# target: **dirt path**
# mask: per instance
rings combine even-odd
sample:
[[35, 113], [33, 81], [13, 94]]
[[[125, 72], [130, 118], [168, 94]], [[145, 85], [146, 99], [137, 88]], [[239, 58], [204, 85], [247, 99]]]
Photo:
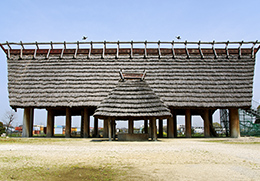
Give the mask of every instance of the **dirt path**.
[[[11, 158], [10, 160], [2, 161], [0, 168], [18, 169], [27, 166], [35, 167], [39, 166], [50, 167], [59, 167], [63, 165], [89, 165], [99, 167], [105, 167], [109, 165], [114, 169], [119, 169], [124, 172], [128, 176], [123, 178], [129, 180], [259, 180], [260, 176], [260, 138], [242, 138], [238, 139], [162, 139], [156, 142], [112, 142], [87, 139], [66, 139], [66, 141], [41, 143], [30, 143], [26, 144], [10, 143], [0, 144], [1, 159], [6, 159]], [[122, 179], [119, 175], [118, 180]]]

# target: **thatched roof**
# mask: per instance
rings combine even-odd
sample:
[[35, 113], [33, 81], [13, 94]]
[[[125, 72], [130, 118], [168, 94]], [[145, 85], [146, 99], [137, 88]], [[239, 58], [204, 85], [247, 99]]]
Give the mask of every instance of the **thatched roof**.
[[[121, 69], [128, 71], [147, 71], [146, 81], [155, 93], [168, 107], [183, 108], [227, 108], [232, 107], [245, 108], [251, 106], [255, 58], [251, 58], [251, 51], [242, 49], [242, 56], [230, 54], [229, 56], [220, 53], [226, 50], [218, 50], [218, 59], [212, 53], [208, 55], [204, 54], [203, 58], [197, 54], [193, 54], [191, 50], [188, 58], [186, 54], [178, 54], [174, 57], [166, 55], [161, 57], [155, 56], [146, 57], [142, 56], [130, 58], [126, 55], [125, 58], [106, 57], [101, 58], [100, 55], [92, 55], [91, 59], [84, 55], [78, 54], [76, 58], [69, 54], [64, 54], [61, 59], [59, 54], [50, 55], [47, 60], [45, 54], [37, 54], [36, 60], [32, 54], [24, 55], [21, 60], [19, 51], [12, 50], [8, 64], [8, 88], [10, 105], [15, 108], [33, 107], [37, 108], [60, 107], [81, 107], [90, 106], [97, 107], [117, 85], [119, 80], [118, 71]], [[185, 53], [185, 49], [180, 51]]]
[[147, 119], [151, 117], [164, 118], [170, 117], [171, 115], [170, 111], [153, 91], [145, 81], [140, 79], [125, 79], [119, 81], [117, 85], [110, 93], [101, 103], [98, 107], [93, 116], [100, 118], [109, 117], [115, 117], [118, 119], [122, 119], [131, 117], [134, 118], [147, 118]]

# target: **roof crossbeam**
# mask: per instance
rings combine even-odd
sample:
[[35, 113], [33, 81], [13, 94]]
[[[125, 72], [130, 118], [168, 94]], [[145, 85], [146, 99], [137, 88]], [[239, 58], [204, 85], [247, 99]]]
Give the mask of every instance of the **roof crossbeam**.
[[[251, 57], [254, 58], [255, 54], [254, 53], [254, 49], [255, 45], [259, 42], [258, 41], [257, 39], [253, 44], [251, 49], [252, 49], [251, 53]], [[258, 49], [260, 46], [260, 44], [259, 46]]]
[[202, 42], [200, 40], [198, 43], [198, 48], [202, 59], [204, 59], [204, 57], [203, 53], [201, 49], [200, 43]]
[[[217, 52], [215, 46], [216, 45], [225, 45], [226, 57], [229, 58], [230, 54], [229, 49], [229, 45], [233, 45], [238, 44], [238, 57], [241, 58], [242, 54], [242, 45], [246, 44], [248, 45], [252, 44], [251, 51], [251, 57], [254, 58], [256, 53], [260, 47], [260, 42], [256, 41], [236, 41], [232, 42], [228, 41], [224, 42], [202, 42], [204, 41], [193, 42], [183, 41], [185, 42], [176, 41], [178, 42], [172, 41], [171, 42], [165, 41], [160, 41], [160, 40], [156, 42], [154, 41], [125, 41], [119, 42], [121, 41], [112, 42], [114, 41], [92, 42], [93, 41], [87, 42], [65, 42], [67, 41], [61, 42], [36, 42], [30, 43], [20, 41], [19, 43], [10, 42], [6, 41], [5, 43], [1, 43], [1, 48], [4, 50], [9, 60], [12, 50], [17, 50], [11, 46], [20, 46], [20, 52], [19, 58], [22, 59], [25, 50], [27, 50], [24, 46], [31, 45], [35, 46], [33, 57], [35, 59], [38, 51], [41, 50], [39, 46], [42, 45], [48, 45], [50, 46], [45, 59], [49, 59], [50, 54], [52, 53], [55, 45], [63, 45], [63, 48], [61, 49], [60, 58], [63, 58], [64, 53], [67, 49], [67, 45], [75, 45], [75, 52], [73, 52], [73, 58], [76, 58], [78, 54], [80, 45], [89, 45], [91, 46], [87, 49], [88, 53], [87, 58], [90, 58], [93, 49], [93, 45], [98, 44], [103, 44], [102, 52], [101, 54], [101, 58], [105, 58], [107, 49], [106, 44], [115, 44], [117, 48], [116, 47], [115, 54], [115, 58], [119, 58], [120, 54], [120, 45], [125, 44], [130, 44], [130, 49], [129, 54], [130, 58], [134, 58], [134, 51], [136, 51], [134, 48], [134, 44], [145, 44], [143, 49], [144, 53], [144, 58], [148, 58], [148, 54], [150, 54], [150, 49], [147, 48], [149, 44], [158, 44], [157, 51], [156, 50], [159, 59], [163, 57], [165, 50], [161, 48], [161, 44], [166, 44], [171, 45], [172, 54], [172, 58], [176, 58], [175, 45], [183, 45], [188, 59], [191, 57], [190, 53], [195, 54], [189, 50], [188, 45], [198, 45], [198, 52], [202, 59], [205, 57], [204, 53], [204, 49], [202, 45], [210, 44], [212, 47], [214, 58], [218, 58]], [[7, 48], [6, 50], [5, 45]]]
[[23, 52], [24, 46], [21, 40], [20, 42], [21, 49], [20, 54], [20, 59], [24, 58], [23, 57]]
[[118, 40], [117, 45], [116, 58], [115, 56], [116, 60], [119, 56], [120, 42]]
[[36, 45], [33, 57], [33, 59], [36, 59], [37, 51], [39, 48], [37, 41], [35, 43]]
[[65, 40], [63, 44], [64, 46], [61, 53], [60, 58], [63, 58], [64, 51], [66, 48], [66, 42]]
[[216, 52], [214, 44], [215, 46], [215, 40], [213, 40], [212, 44], [212, 48], [214, 55], [215, 59], [219, 58], [218, 57], [217, 53]]
[[184, 42], [185, 48], [185, 49], [187, 56], [188, 60], [190, 57], [189, 52], [187, 46], [187, 41]]
[[147, 39], [144, 43], [145, 47], [144, 50], [145, 54], [144, 52], [144, 58], [147, 58]]
[[76, 59], [78, 50], [79, 48], [79, 41], [77, 41], [77, 44], [74, 56], [73, 58]]
[[229, 41], [228, 41], [224, 44], [226, 44], [225, 48], [226, 52], [226, 56], [229, 60], [229, 54], [228, 47]]
[[174, 43], [174, 41], [171, 42], [172, 46], [172, 57], [174, 60], [175, 56]]
[[241, 41], [241, 42], [238, 49], [239, 51], [239, 52], [238, 55], [239, 53], [238, 57], [241, 58], [241, 47], [243, 43], [243, 41]]
[[158, 57], [160, 60], [161, 56], [160, 45], [160, 39], [158, 42], [158, 55], [159, 53]]

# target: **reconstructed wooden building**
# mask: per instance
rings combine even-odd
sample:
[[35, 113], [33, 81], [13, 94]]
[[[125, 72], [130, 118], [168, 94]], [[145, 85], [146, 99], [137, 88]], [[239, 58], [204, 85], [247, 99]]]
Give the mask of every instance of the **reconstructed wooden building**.
[[[46, 109], [48, 113], [47, 120], [47, 137], [53, 136], [54, 116], [66, 115], [66, 137], [70, 137], [71, 116], [76, 115], [82, 116], [82, 137], [89, 137], [89, 117], [94, 114], [96, 123], [98, 118], [104, 119], [104, 135], [112, 137], [114, 121], [122, 119], [129, 121], [129, 126], [130, 133], [135, 120], [149, 120], [152, 130], [157, 130], [155, 120], [159, 119], [159, 128], [162, 124], [162, 119], [167, 118], [168, 137], [177, 137], [176, 115], [185, 115], [186, 137], [191, 137], [191, 115], [200, 115], [204, 121], [204, 137], [211, 137], [212, 114], [218, 109], [229, 109], [231, 137], [240, 137], [238, 112], [239, 108], [250, 109], [252, 96], [255, 56], [260, 46], [258, 42], [170, 42], [102, 42], [78, 42], [22, 43], [4, 43], [0, 44], [7, 56], [8, 66], [8, 86], [10, 106], [14, 109], [19, 108], [24, 108], [24, 122], [23, 137], [32, 136], [33, 114], [35, 108]], [[137, 74], [145, 70], [146, 76], [143, 81], [142, 74]], [[148, 136], [156, 138], [155, 131]], [[131, 72], [132, 74], [123, 75], [124, 72]], [[123, 76], [119, 76], [120, 69]], [[130, 80], [121, 80], [128, 77]]]

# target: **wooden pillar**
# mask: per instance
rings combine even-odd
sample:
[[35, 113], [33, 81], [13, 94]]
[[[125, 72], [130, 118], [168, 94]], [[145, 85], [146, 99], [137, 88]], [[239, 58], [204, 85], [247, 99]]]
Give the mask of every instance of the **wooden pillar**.
[[47, 130], [46, 137], [53, 137], [54, 135], [54, 115], [53, 110], [49, 109], [48, 111], [47, 109]]
[[112, 124], [113, 128], [112, 126], [113, 130], [113, 139], [115, 142], [116, 134], [116, 124], [115, 120], [112, 120]]
[[149, 132], [148, 130], [149, 134], [148, 132], [150, 138], [151, 138], [152, 141], [153, 139], [153, 126], [152, 119], [149, 119]]
[[167, 136], [168, 138], [172, 138], [177, 137], [177, 117], [176, 113], [172, 108], [171, 111], [172, 117], [168, 118], [167, 121]]
[[32, 108], [30, 108], [30, 124], [29, 137], [32, 137], [33, 135], [33, 131], [34, 117], [34, 109]]
[[80, 137], [83, 138], [83, 134], [84, 124], [84, 110], [82, 110], [81, 113], [81, 127], [80, 131], [81, 129], [80, 133]]
[[209, 110], [207, 109], [203, 111], [205, 112], [203, 114], [204, 126], [204, 137], [210, 137], [210, 125], [209, 114]]
[[83, 124], [83, 136], [84, 138], [88, 138], [89, 136], [89, 121], [90, 123], [89, 119], [90, 121], [88, 110], [87, 108], [84, 108]]
[[94, 120], [94, 132], [93, 137], [99, 138], [97, 137], [99, 137], [98, 124], [98, 118], [95, 117]]
[[185, 116], [185, 132], [186, 138], [191, 138], [191, 114], [190, 109], [186, 109]]
[[167, 137], [169, 138], [173, 138], [174, 136], [173, 123], [174, 123], [173, 119], [175, 118], [171, 117], [167, 119]]
[[173, 117], [173, 137], [176, 138], [177, 138], [177, 116], [176, 111], [172, 110], [171, 112]]
[[103, 138], [108, 138], [108, 124], [109, 120], [106, 118], [104, 119], [103, 128]]
[[70, 138], [71, 136], [71, 112], [70, 108], [66, 108], [66, 123], [65, 134], [65, 138]]
[[109, 119], [108, 126], [108, 131], [109, 129], [108, 133], [109, 137], [109, 141], [112, 141], [112, 121], [113, 120]]
[[23, 125], [22, 137], [32, 137], [33, 135], [33, 125], [34, 109], [32, 108], [24, 108], [23, 124]]
[[134, 121], [131, 119], [129, 119], [128, 122], [128, 132], [129, 134], [133, 134]]
[[209, 122], [210, 126], [214, 127], [213, 126], [213, 115], [214, 111], [210, 110], [209, 111]]
[[159, 129], [159, 133], [158, 137], [161, 138], [163, 138], [163, 120], [161, 119], [159, 119], [159, 125], [158, 123]]
[[147, 134], [148, 134], [148, 120], [144, 120], [144, 133]]
[[156, 141], [157, 141], [157, 132], [156, 119], [154, 118], [151, 119], [153, 130], [152, 128], [153, 132], [152, 135], [153, 133], [153, 140]]
[[238, 109], [236, 108], [230, 108], [229, 110], [229, 114], [230, 130], [230, 135], [232, 138], [236, 138], [240, 137], [240, 132], [239, 117]]

